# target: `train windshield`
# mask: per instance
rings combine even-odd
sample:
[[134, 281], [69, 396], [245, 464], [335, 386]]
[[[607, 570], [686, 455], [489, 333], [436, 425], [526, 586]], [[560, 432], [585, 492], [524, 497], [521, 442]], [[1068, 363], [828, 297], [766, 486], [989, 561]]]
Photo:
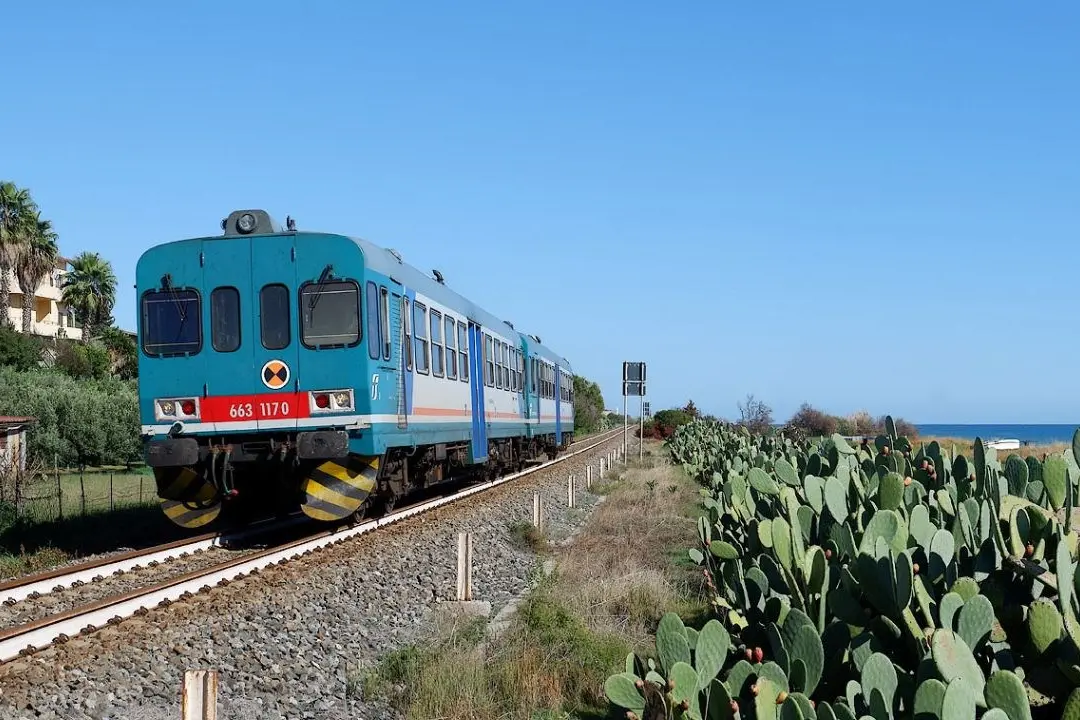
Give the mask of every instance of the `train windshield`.
[[145, 354], [152, 356], [195, 354], [201, 350], [200, 298], [193, 289], [169, 289], [146, 293], [142, 299], [142, 343]]
[[352, 346], [358, 344], [361, 337], [360, 324], [359, 285], [351, 281], [325, 281], [305, 286], [301, 291], [300, 305], [302, 314], [301, 339], [306, 347]]

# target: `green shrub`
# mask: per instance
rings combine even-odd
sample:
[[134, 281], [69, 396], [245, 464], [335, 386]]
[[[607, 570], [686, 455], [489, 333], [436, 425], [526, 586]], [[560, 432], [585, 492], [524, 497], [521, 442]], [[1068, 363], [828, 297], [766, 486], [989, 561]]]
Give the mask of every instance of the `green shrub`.
[[51, 466], [56, 461], [62, 468], [83, 465], [123, 464], [140, 459], [138, 410], [136, 383], [112, 378], [78, 381], [60, 372], [40, 370], [22, 372], [3, 366], [0, 370], [0, 415], [32, 416], [38, 420], [28, 431], [28, 452], [32, 458]]

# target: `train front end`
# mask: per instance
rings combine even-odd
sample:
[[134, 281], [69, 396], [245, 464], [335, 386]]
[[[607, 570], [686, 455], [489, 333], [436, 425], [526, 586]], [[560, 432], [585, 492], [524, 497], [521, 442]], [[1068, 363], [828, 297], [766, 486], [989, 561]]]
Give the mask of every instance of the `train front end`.
[[361, 247], [345, 236], [283, 229], [261, 210], [234, 211], [223, 223], [223, 235], [175, 241], [153, 247], [140, 257], [137, 268], [140, 415], [145, 458], [154, 471], [162, 508], [171, 522], [186, 528], [202, 528], [229, 520], [244, 522], [265, 514], [284, 515], [299, 506], [307, 516], [324, 521], [343, 520], [357, 511], [375, 487], [380, 458], [353, 452], [363, 446], [370, 416], [366, 393], [354, 387], [353, 379], [367, 376], [366, 354], [360, 351], [362, 334], [360, 304], [364, 259]]

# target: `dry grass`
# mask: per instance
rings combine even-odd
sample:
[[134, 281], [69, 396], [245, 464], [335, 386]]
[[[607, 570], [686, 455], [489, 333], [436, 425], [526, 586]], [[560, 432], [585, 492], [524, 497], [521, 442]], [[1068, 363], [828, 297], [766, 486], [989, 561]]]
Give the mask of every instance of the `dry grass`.
[[[1015, 454], [1022, 458], [1033, 457], [1040, 460], [1047, 454], [1060, 454], [1072, 446], [1067, 443], [1052, 443], [1048, 444], [1034, 444], [1025, 446], [1012, 450], [997, 450], [999, 459], [1003, 461], [1009, 454]], [[970, 460], [973, 456], [973, 440], [969, 439], [930, 436], [926, 438], [920, 437], [919, 442], [926, 445], [933, 441], [937, 441], [944, 451], [948, 452], [952, 456], [954, 446], [957, 452], [963, 454]]]
[[[569, 546], [548, 547], [556, 562], [556, 572], [540, 579], [521, 605], [509, 629], [492, 642], [485, 642], [484, 621], [443, 620], [450, 624], [432, 628], [430, 637], [385, 657], [375, 669], [350, 679], [351, 691], [387, 699], [411, 718], [439, 718], [449, 720], [504, 718], [540, 719], [606, 717], [606, 702], [601, 691], [606, 676], [621, 669], [627, 652], [652, 647], [651, 634], [663, 613], [673, 609], [689, 619], [705, 607], [696, 599], [700, 586], [683, 558], [695, 539], [696, 486], [678, 470], [667, 466], [615, 469], [605, 484], [607, 496]], [[509, 529], [531, 547], [541, 544], [517, 528]]]

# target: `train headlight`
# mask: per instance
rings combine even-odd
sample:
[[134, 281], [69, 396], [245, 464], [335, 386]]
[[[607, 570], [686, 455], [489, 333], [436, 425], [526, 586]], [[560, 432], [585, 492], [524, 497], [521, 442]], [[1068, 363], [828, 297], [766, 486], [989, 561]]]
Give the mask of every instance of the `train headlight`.
[[254, 216], [250, 213], [243, 213], [237, 221], [237, 228], [241, 233], [248, 234], [255, 230], [257, 222]]
[[336, 413], [350, 411], [354, 409], [354, 397], [352, 389], [337, 389], [333, 390], [322, 390], [309, 392], [309, 407], [312, 413]]
[[199, 416], [199, 403], [197, 398], [175, 398], [155, 399], [155, 415], [158, 420], [175, 420], [179, 419], [190, 420], [197, 420]]

